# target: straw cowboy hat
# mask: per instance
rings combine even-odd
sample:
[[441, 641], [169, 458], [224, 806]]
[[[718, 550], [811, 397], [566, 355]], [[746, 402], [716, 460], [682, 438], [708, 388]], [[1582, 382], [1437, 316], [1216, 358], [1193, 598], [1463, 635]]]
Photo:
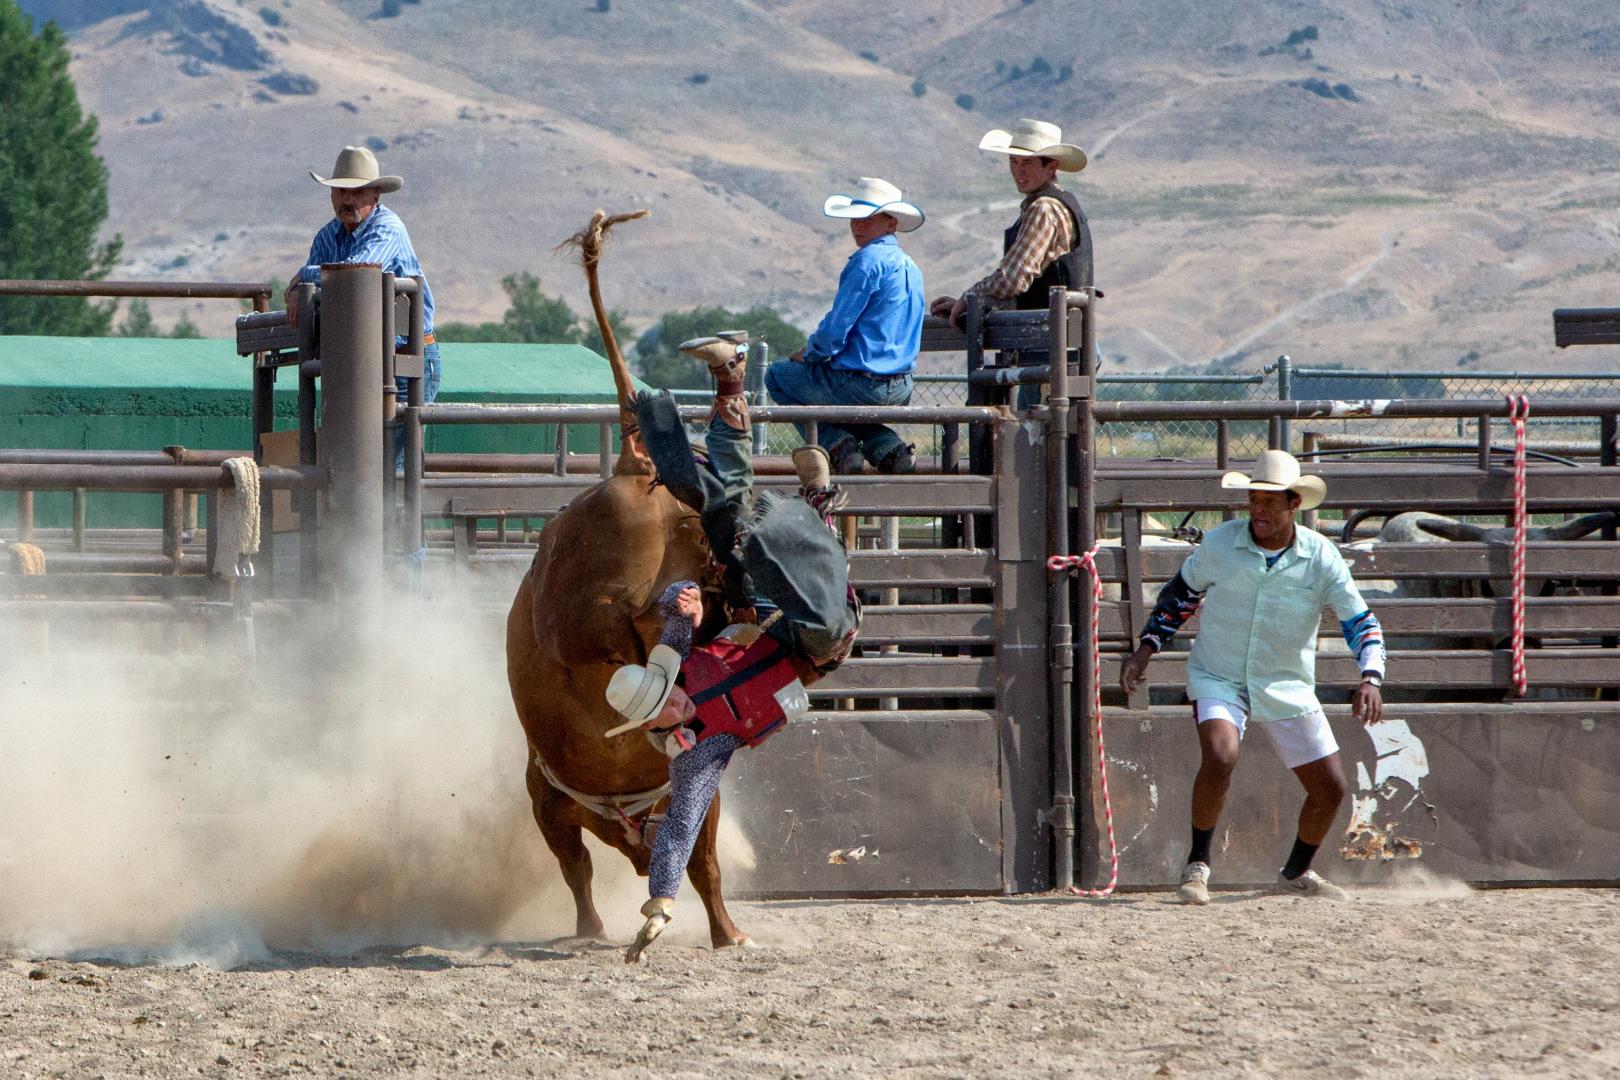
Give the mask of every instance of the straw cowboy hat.
[[1279, 450], [1265, 450], [1257, 459], [1252, 477], [1236, 471], [1226, 473], [1221, 480], [1221, 488], [1267, 491], [1289, 491], [1297, 493], [1301, 498], [1300, 508], [1306, 510], [1315, 508], [1321, 504], [1326, 494], [1326, 483], [1318, 476], [1302, 474], [1297, 460], [1289, 453]]
[[1032, 156], [1053, 158], [1061, 171], [1078, 172], [1086, 167], [1088, 158], [1084, 150], [1075, 145], [1063, 143], [1061, 130], [1058, 126], [1038, 120], [1024, 118], [1019, 120], [1011, 132], [999, 129], [988, 132], [978, 145], [981, 150], [1013, 156]]
[[654, 717], [663, 710], [676, 684], [676, 679], [682, 662], [679, 653], [668, 645], [658, 644], [651, 651], [646, 665], [624, 665], [613, 674], [606, 690], [606, 700], [616, 710], [629, 721], [606, 732], [604, 737], [612, 737], [633, 730]]
[[370, 149], [363, 147], [347, 146], [340, 152], [330, 177], [323, 177], [310, 170], [311, 177], [321, 184], [333, 188], [353, 189], [373, 187], [384, 193], [398, 191], [404, 182], [400, 176], [381, 176], [377, 159]]
[[898, 231], [908, 233], [920, 227], [926, 219], [923, 211], [910, 202], [903, 201], [901, 189], [885, 180], [871, 177], [860, 177], [850, 192], [831, 195], [824, 204], [824, 216], [836, 218], [861, 220], [883, 212], [892, 216], [898, 221]]

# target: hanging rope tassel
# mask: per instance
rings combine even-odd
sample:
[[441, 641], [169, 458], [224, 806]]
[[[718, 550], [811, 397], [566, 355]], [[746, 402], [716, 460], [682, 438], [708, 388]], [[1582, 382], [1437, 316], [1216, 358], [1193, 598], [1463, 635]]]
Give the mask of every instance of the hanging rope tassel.
[[232, 487], [220, 489], [216, 519], [220, 534], [215, 546], [215, 557], [211, 572], [219, 577], [253, 577], [251, 557], [259, 551], [261, 539], [260, 495], [261, 489], [259, 470], [252, 457], [228, 458], [222, 465], [232, 478]]
[[1513, 485], [1513, 538], [1510, 562], [1511, 584], [1511, 676], [1515, 696], [1525, 697], [1528, 684], [1524, 645], [1526, 533], [1527, 527], [1526, 500], [1526, 423], [1530, 409], [1528, 395], [1508, 395], [1506, 399], [1514, 430]]
[[1102, 725], [1101, 678], [1099, 637], [1095, 629], [1099, 625], [1102, 588], [1100, 572], [1095, 560], [1099, 548], [1095, 546], [1080, 556], [1066, 555], [1052, 556], [1048, 561], [1048, 569], [1055, 572], [1081, 568], [1086, 570], [1091, 584], [1092, 626], [1091, 642], [1092, 690], [1091, 708], [1098, 765], [1111, 867], [1110, 878], [1104, 888], [1086, 890], [1070, 885], [1067, 891], [1073, 895], [1089, 898], [1106, 898], [1115, 891], [1119, 874], [1119, 860], [1108, 780], [1107, 760]]

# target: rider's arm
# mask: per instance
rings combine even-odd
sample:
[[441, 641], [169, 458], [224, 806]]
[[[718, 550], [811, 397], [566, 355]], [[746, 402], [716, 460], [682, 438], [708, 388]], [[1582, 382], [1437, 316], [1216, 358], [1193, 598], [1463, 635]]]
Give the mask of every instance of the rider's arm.
[[688, 590], [698, 590], [697, 583], [683, 579], [668, 586], [657, 602], [658, 612], [666, 619], [660, 643], [675, 649], [684, 660], [692, 650], [694, 629], [701, 618], [700, 602], [696, 614], [692, 614], [690, 604], [683, 604], [682, 595]]

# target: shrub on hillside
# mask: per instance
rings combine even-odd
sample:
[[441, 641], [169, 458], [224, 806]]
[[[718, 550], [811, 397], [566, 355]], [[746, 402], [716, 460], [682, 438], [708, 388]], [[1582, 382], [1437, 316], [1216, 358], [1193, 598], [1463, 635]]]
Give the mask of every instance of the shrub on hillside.
[[966, 111], [972, 111], [975, 103], [973, 96], [968, 94], [960, 94], [954, 100], [956, 105]]
[[920, 78], [916, 78], [911, 85], [911, 91], [915, 97], [920, 97], [924, 96], [927, 90], [926, 83]]

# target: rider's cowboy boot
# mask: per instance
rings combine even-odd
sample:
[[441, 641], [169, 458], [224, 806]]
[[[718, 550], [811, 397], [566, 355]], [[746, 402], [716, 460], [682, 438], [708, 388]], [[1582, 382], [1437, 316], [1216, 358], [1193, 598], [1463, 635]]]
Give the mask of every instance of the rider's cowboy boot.
[[641, 913], [646, 917], [646, 921], [626, 951], [625, 962], [631, 964], [638, 962], [646, 948], [660, 935], [673, 917], [674, 900], [670, 898], [655, 897], [648, 900], [641, 908]]
[[829, 527], [833, 525], [832, 516], [847, 503], [847, 493], [841, 488], [832, 484], [830, 456], [822, 447], [812, 444], [799, 447], [791, 453], [794, 466], [801, 482], [800, 491], [801, 497], [815, 509]]
[[710, 419], [718, 414], [728, 426], [740, 431], [749, 430], [750, 423], [744, 385], [748, 347], [747, 333], [740, 331], [722, 331], [716, 336], [697, 338], [681, 343], [678, 347], [681, 351], [700, 360], [706, 365], [716, 381], [715, 400]]

